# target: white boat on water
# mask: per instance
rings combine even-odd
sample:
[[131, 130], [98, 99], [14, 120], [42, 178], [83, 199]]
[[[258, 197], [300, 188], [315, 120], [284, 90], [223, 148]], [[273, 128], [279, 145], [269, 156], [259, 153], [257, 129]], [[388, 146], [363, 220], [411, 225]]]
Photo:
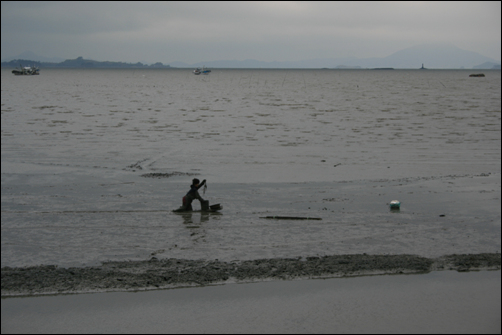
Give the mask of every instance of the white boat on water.
[[200, 75], [201, 74], [206, 75], [210, 73], [211, 71], [211, 70], [206, 68], [206, 67], [203, 66], [201, 70], [201, 68], [197, 68], [192, 72], [196, 75]]
[[13, 70], [12, 71], [13, 74], [16, 75], [39, 75], [39, 68], [35, 67], [24, 67], [20, 66], [20, 67]]

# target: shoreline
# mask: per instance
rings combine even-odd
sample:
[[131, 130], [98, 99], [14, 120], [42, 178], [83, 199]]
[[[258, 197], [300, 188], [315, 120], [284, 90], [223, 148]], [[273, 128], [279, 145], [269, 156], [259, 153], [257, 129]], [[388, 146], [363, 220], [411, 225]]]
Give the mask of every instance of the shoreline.
[[2, 267], [1, 272], [1, 297], [10, 297], [124, 291], [142, 291], [199, 286], [219, 285], [229, 283], [245, 283], [272, 280], [312, 279], [392, 274], [414, 274], [445, 270], [455, 270], [460, 272], [501, 269], [501, 253], [482, 253], [480, 254], [453, 254], [435, 258], [429, 258], [413, 255], [370, 255], [366, 254], [336, 255], [316, 257], [277, 258], [227, 262], [215, 260], [158, 259], [154, 257], [147, 261], [130, 261], [104, 262], [101, 266], [60, 268], [54, 265], [43, 265], [27, 267]]

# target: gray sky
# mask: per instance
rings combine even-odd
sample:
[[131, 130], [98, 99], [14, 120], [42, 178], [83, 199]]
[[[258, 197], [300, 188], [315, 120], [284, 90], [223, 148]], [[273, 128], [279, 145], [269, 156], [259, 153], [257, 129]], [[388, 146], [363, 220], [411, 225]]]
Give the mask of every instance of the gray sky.
[[501, 2], [375, 2], [118, 2], [13, 2], [1, 1], [1, 58], [14, 56], [28, 50], [47, 57], [75, 58], [80, 56], [101, 61], [148, 62], [162, 62], [166, 64], [175, 61], [190, 63], [218, 60], [235, 60], [254, 59], [264, 61], [277, 61], [354, 56], [359, 58], [387, 56], [396, 51], [419, 44], [444, 42], [499, 60], [501, 56]]

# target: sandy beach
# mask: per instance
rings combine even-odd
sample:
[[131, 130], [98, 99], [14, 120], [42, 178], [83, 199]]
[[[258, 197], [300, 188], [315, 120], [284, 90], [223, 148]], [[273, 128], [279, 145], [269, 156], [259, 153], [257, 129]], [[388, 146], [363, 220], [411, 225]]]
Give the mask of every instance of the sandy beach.
[[393, 275], [313, 280], [280, 281], [200, 287], [142, 292], [122, 292], [48, 296], [2, 299], [2, 333], [432, 333], [501, 333], [501, 271], [462, 272], [452, 271], [435, 271], [427, 274], [417, 275]]

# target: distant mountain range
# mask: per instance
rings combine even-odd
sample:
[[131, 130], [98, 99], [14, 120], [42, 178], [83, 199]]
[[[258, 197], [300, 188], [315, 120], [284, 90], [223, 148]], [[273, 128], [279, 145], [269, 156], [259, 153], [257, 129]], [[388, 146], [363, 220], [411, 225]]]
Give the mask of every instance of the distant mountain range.
[[424, 64], [425, 68], [436, 69], [459, 69], [464, 68], [469, 69], [473, 68], [482, 69], [500, 69], [500, 61], [482, 55], [476, 52], [464, 50], [450, 44], [425, 44], [404, 49], [382, 58], [358, 58], [354, 57], [342, 58], [315, 59], [296, 61], [278, 61], [268, 62], [249, 59], [240, 61], [236, 60], [226, 60], [202, 62], [192, 64], [188, 64], [183, 62], [171, 62], [170, 65], [174, 67], [200, 67], [204, 65], [211, 68], [404, 68], [415, 69], [419, 68]]
[[97, 68], [167, 68], [171, 68], [170, 65], [165, 65], [159, 62], [151, 65], [146, 65], [140, 62], [136, 63], [113, 62], [107, 61], [102, 62], [98, 61], [85, 59], [82, 56], [75, 59], [68, 59], [58, 63], [38, 61], [27, 59], [14, 59], [7, 62], [2, 62], [0, 67], [13, 68], [20, 66], [35, 66], [39, 68], [90, 68], [88, 69]]
[[44, 62], [57, 63], [61, 62], [65, 60], [64, 58], [52, 57], [46, 57], [38, 55], [33, 52], [29, 51], [26, 51], [16, 56], [8, 57], [4, 59], [2, 59], [2, 62], [7, 62], [18, 59], [28, 60], [40, 62]]
[[158, 63], [147, 65], [142, 63], [102, 62], [80, 58], [69, 60], [64, 60], [55, 57], [51, 58], [40, 56], [28, 51], [16, 56], [2, 60], [2, 67], [17, 67], [20, 61], [27, 65], [35, 65], [40, 67], [83, 68], [147, 68], [151, 67], [166, 68], [172, 67], [181, 68], [190, 68], [206, 66], [212, 68], [336, 68], [340, 69], [347, 68], [403, 68], [418, 69], [424, 64], [425, 68], [434, 69], [500, 69], [500, 61], [482, 55], [476, 52], [461, 49], [451, 44], [425, 44], [404, 49], [396, 52], [386, 57], [362, 58], [351, 57], [343, 58], [314, 59], [297, 61], [276, 61], [268, 62], [250, 59], [242, 60], [223, 60], [202, 62], [191, 64], [180, 62], [172, 62], [168, 65]]

